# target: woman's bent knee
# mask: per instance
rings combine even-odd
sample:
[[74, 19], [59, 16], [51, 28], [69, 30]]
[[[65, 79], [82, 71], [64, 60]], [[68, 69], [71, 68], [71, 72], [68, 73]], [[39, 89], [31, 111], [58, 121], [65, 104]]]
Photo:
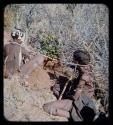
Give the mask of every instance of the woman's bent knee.
[[44, 111], [49, 112], [50, 106], [48, 104], [44, 104], [43, 107]]
[[45, 111], [50, 114], [51, 114], [52, 106], [51, 105], [47, 103], [48, 104], [44, 104], [43, 107], [44, 111]]
[[57, 111], [56, 108], [51, 105], [52, 104], [46, 103], [48, 104], [44, 104], [43, 107], [44, 111], [45, 111], [50, 114], [56, 115]]

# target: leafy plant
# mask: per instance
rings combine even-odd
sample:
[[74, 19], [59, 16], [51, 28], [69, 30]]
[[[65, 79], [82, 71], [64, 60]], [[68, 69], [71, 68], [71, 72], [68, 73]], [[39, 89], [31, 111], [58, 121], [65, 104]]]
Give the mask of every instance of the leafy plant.
[[55, 36], [51, 35], [45, 35], [47, 36], [43, 36], [41, 39], [43, 40], [40, 41], [41, 49], [40, 51], [44, 54], [52, 58], [58, 58], [56, 59], [60, 58], [61, 52], [61, 44]]

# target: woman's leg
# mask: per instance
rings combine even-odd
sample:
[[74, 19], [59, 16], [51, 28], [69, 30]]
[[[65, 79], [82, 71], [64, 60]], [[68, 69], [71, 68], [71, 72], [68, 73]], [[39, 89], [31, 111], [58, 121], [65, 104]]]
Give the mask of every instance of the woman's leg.
[[69, 118], [70, 117], [69, 110], [71, 109], [72, 105], [72, 101], [67, 99], [63, 99], [65, 100], [59, 100], [44, 104], [43, 107], [43, 108], [46, 112], [50, 114], [64, 117]]

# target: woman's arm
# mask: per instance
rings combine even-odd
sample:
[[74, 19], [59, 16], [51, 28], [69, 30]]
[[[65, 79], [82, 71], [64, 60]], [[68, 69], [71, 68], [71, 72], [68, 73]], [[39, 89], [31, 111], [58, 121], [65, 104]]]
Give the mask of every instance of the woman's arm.
[[79, 83], [75, 91], [74, 99], [76, 99], [74, 100], [78, 99], [81, 94], [82, 91], [85, 84], [85, 83], [89, 83], [92, 82], [93, 79], [91, 70], [91, 66], [88, 66], [84, 67], [80, 67], [81, 72], [81, 76], [79, 82]]

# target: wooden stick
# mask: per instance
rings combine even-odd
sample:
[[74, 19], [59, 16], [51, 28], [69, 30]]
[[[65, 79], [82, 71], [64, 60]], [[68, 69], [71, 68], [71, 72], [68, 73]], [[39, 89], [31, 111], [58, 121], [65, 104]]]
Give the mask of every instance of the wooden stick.
[[78, 64], [74, 63], [64, 63], [62, 64], [66, 65], [79, 66], [84, 67], [89, 65], [93, 66], [90, 61], [89, 64], [85, 65]]
[[63, 89], [63, 91], [62, 91], [58, 100], [62, 100], [61, 99], [65, 91], [70, 80], [72, 80], [73, 76], [72, 75], [66, 83]]

